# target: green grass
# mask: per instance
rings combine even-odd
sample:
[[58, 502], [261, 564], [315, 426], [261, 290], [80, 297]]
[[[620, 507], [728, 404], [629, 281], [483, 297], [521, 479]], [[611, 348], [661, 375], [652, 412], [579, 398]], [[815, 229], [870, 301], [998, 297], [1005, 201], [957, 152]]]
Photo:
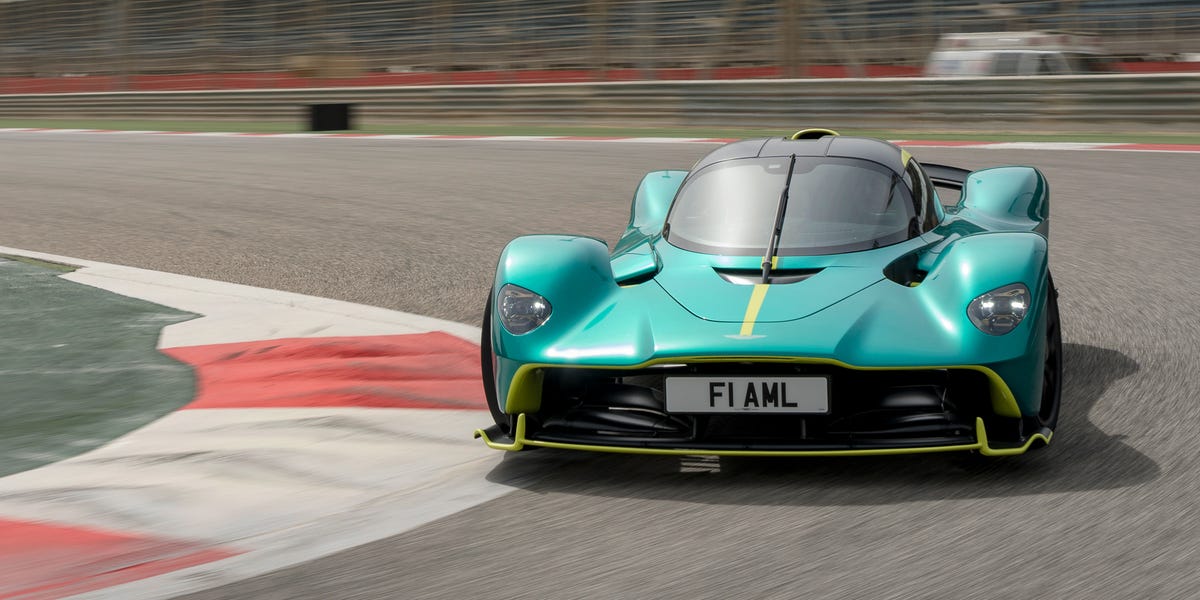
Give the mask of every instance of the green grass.
[[[484, 124], [474, 125], [375, 123], [367, 122], [353, 132], [360, 133], [437, 135], [547, 135], [602, 136], [692, 137], [735, 138], [758, 137], [787, 133], [786, 129], [707, 127], [665, 127], [659, 128], [548, 125], [504, 125]], [[1081, 142], [1154, 143], [1200, 144], [1200, 132], [1127, 131], [1102, 132], [990, 131], [933, 130], [929, 129], [895, 130], [875, 130], [841, 129], [843, 134], [894, 139], [926, 139], [945, 140]], [[75, 119], [0, 119], [0, 128], [30, 127], [41, 128], [190, 131], [213, 132], [291, 133], [305, 131], [299, 123], [286, 122], [134, 120]]]
[[45, 261], [27, 257], [5, 254], [0, 252], [0, 259], [5, 259], [30, 265], [62, 273], [73, 272], [79, 267], [60, 263]]
[[25, 259], [0, 261], [0, 477], [80, 454], [174, 411], [194, 397], [195, 379], [190, 367], [175, 361], [155, 348], [162, 327], [190, 319], [193, 315], [62, 279], [63, 266]]

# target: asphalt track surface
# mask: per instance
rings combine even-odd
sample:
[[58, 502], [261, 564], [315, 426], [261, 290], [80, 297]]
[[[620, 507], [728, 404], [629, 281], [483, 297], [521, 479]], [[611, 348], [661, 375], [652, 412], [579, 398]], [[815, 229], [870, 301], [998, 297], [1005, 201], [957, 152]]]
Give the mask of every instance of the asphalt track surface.
[[[998, 164], [1035, 164], [1047, 173], [1053, 192], [1051, 262], [1061, 299], [1067, 367], [1060, 432], [1048, 449], [1017, 458], [983, 461], [952, 455], [840, 459], [688, 460], [541, 451], [508, 455], [488, 477], [517, 486], [516, 492], [404, 534], [188, 598], [1099, 598], [1200, 598], [1200, 386], [1194, 374], [1200, 359], [1200, 155], [1160, 153], [913, 149], [918, 158], [973, 168]], [[510, 237], [535, 232], [581, 233], [614, 240], [627, 218], [629, 198], [641, 173], [652, 168], [687, 168], [712, 146], [697, 144], [641, 144], [205, 138], [0, 134], [0, 238], [5, 245], [360, 302], [477, 324], [497, 255]]]

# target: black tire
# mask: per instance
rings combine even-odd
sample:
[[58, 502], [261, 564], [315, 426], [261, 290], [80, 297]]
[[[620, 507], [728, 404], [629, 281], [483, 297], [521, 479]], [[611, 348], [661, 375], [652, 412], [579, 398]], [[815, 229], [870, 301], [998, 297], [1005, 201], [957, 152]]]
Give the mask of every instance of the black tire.
[[1053, 431], [1057, 426], [1060, 411], [1063, 369], [1063, 359], [1061, 335], [1061, 326], [1057, 301], [1058, 293], [1053, 284], [1052, 277], [1048, 277], [1048, 286], [1046, 304], [1046, 355], [1043, 368], [1043, 387], [1041, 404], [1036, 418], [1039, 426]]
[[491, 325], [491, 311], [492, 307], [491, 292], [485, 305], [480, 345], [480, 357], [481, 373], [486, 401], [490, 412], [496, 424], [507, 433], [510, 432], [510, 417], [499, 408], [493, 363], [494, 359], [492, 346]]

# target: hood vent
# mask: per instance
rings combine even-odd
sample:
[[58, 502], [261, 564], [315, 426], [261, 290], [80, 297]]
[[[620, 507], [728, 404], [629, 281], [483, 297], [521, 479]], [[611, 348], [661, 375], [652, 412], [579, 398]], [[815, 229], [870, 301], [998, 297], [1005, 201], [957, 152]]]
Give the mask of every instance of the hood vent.
[[[726, 281], [738, 285], [754, 285], [762, 283], [762, 271], [755, 269], [740, 269], [718, 268], [714, 267], [714, 271]], [[767, 283], [772, 284], [789, 284], [803, 281], [822, 271], [819, 267], [812, 269], [775, 269], [770, 272]]]

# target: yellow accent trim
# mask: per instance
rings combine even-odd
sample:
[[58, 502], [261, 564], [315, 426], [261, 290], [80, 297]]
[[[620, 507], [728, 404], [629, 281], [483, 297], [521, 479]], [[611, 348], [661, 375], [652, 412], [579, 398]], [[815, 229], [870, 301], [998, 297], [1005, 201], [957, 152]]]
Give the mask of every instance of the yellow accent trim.
[[906, 149], [901, 149], [902, 165], [905, 169], [912, 158], [912, 156]]
[[766, 294], [769, 288], [769, 284], [756, 284], [752, 292], [750, 300], [745, 313], [742, 326], [740, 332], [740, 336], [750, 336], [753, 331], [755, 321], [763, 303]]
[[[737, 362], [760, 362], [829, 365], [855, 370], [871, 371], [922, 370], [947, 370], [956, 369], [977, 371], [984, 374], [989, 380], [992, 409], [995, 415], [1018, 418], [1022, 416], [1014, 395], [1000, 376], [988, 367], [977, 365], [953, 365], [893, 367], [856, 366], [835, 359], [808, 357], [770, 356], [686, 356], [658, 358], [632, 365], [576, 365], [529, 363], [521, 365], [512, 378], [507, 399], [506, 413], [534, 412], [540, 408], [541, 385], [543, 376], [542, 369], [551, 368], [574, 368], [620, 370], [632, 370], [641, 369], [658, 364]], [[525, 378], [535, 378], [527, 384]], [[524, 387], [531, 387], [527, 392]]]
[[492, 441], [483, 429], [476, 429], [473, 437], [483, 439], [485, 444], [494, 449], [517, 452], [527, 446], [614, 453], [650, 455], [699, 455], [772, 457], [805, 456], [813, 457], [893, 455], [959, 451], [977, 451], [986, 456], [1007, 456], [1023, 454], [1037, 441], [1049, 444], [1053, 435], [1033, 434], [1021, 447], [1007, 448], [992, 448], [989, 444], [983, 419], [978, 417], [975, 422], [976, 442], [971, 444], [906, 448], [857, 449], [833, 450], [717, 450], [670, 448], [623, 447], [539, 441], [526, 438], [526, 414], [522, 413], [517, 416], [516, 430], [512, 444], [504, 444]]
[[775, 256], [771, 258], [771, 269], [773, 270], [778, 268], [778, 264], [779, 258], [778, 256]]
[[809, 135], [818, 133], [823, 134], [821, 137], [825, 135], [836, 136], [840, 135], [839, 133], [833, 130], [825, 128], [808, 128], [796, 132], [790, 136], [790, 140], [797, 140]]
[[[526, 365], [522, 365], [514, 376], [510, 385], [505, 407], [505, 412], [509, 414], [527, 412], [535, 412], [540, 408], [544, 373], [540, 368], [526, 376]], [[531, 380], [526, 383], [526, 377]], [[516, 386], [520, 382], [520, 389]]]
[[522, 449], [526, 442], [525, 436], [526, 430], [526, 413], [520, 413], [517, 418], [516, 428], [514, 438], [514, 442], [510, 444], [503, 444], [492, 441], [487, 435], [484, 429], [476, 429], [473, 437], [477, 439], [482, 438], [488, 447], [499, 450], [512, 451], [518, 451]]

